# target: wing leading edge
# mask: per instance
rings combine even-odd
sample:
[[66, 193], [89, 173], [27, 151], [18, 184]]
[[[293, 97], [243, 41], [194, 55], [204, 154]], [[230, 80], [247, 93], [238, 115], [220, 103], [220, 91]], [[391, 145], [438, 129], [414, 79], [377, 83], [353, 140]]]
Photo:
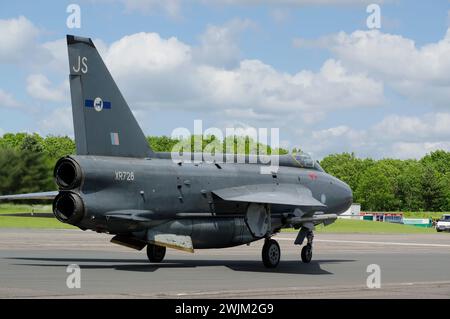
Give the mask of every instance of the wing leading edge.
[[286, 205], [300, 207], [307, 207], [322, 208], [327, 206], [325, 205], [313, 197], [311, 190], [301, 185], [285, 184], [258, 184], [254, 185], [248, 185], [228, 188], [216, 190], [211, 192], [226, 201], [245, 202], [251, 203], [272, 204]]
[[52, 191], [50, 192], [44, 192], [34, 193], [24, 194], [10, 195], [6, 195], [0, 196], [0, 201], [4, 201], [25, 200], [52, 200], [58, 195], [58, 191]]

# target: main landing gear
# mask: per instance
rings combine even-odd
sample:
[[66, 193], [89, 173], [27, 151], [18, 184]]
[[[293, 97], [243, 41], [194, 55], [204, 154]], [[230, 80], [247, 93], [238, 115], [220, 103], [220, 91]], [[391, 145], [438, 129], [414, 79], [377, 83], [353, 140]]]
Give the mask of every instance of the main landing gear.
[[277, 241], [276, 241], [272, 239], [266, 239], [262, 251], [262, 258], [264, 266], [268, 268], [275, 268], [279, 264], [281, 253], [280, 247]]
[[162, 262], [165, 256], [166, 252], [166, 247], [154, 245], [155, 244], [148, 244], [147, 247], [147, 255], [150, 262], [154, 263], [158, 263]]

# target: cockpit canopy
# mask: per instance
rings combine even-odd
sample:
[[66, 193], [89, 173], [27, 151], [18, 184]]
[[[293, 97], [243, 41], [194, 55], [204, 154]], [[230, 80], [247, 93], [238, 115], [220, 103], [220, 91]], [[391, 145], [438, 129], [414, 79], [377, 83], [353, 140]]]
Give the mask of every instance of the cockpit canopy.
[[292, 156], [294, 160], [300, 167], [310, 169], [314, 169], [319, 171], [324, 172], [323, 168], [320, 166], [319, 162], [313, 159], [312, 156], [306, 153], [302, 152], [298, 153], [292, 154]]

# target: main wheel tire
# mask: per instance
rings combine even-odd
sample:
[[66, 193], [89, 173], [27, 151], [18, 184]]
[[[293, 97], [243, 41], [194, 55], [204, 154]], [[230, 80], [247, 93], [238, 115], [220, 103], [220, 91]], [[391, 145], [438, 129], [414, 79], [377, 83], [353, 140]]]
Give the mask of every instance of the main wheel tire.
[[304, 263], [310, 263], [312, 259], [312, 246], [309, 244], [308, 244], [302, 248], [301, 254], [301, 258]]
[[150, 262], [157, 263], [162, 262], [165, 256], [166, 252], [166, 247], [154, 245], [152, 244], [148, 244], [147, 247], [147, 255]]
[[281, 253], [280, 247], [276, 240], [270, 239], [271, 240], [266, 240], [266, 241], [263, 247], [262, 254], [262, 258], [264, 266], [268, 268], [275, 268], [279, 264]]

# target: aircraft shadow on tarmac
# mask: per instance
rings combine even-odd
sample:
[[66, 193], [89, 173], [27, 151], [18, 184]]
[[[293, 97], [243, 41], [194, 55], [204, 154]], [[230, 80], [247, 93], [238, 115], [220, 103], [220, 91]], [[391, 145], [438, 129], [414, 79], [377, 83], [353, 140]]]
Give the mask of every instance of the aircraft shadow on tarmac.
[[10, 259], [26, 261], [31, 261], [54, 262], [52, 263], [36, 263], [30, 264], [26, 263], [16, 264], [14, 265], [38, 267], [66, 267], [70, 264], [78, 264], [81, 269], [112, 269], [124, 271], [143, 272], [153, 272], [159, 269], [167, 269], [207, 267], [221, 267], [223, 266], [235, 271], [250, 272], [257, 272], [287, 274], [329, 275], [334, 274], [322, 268], [323, 265], [341, 263], [348, 263], [355, 262], [355, 260], [326, 259], [313, 261], [309, 264], [305, 264], [299, 261], [291, 260], [285, 261], [281, 261], [277, 268], [273, 269], [268, 269], [264, 267], [261, 261], [215, 260], [182, 260], [170, 259], [158, 264], [149, 264], [146, 260], [138, 259], [133, 260], [87, 258], [17, 258], [10, 258]]

